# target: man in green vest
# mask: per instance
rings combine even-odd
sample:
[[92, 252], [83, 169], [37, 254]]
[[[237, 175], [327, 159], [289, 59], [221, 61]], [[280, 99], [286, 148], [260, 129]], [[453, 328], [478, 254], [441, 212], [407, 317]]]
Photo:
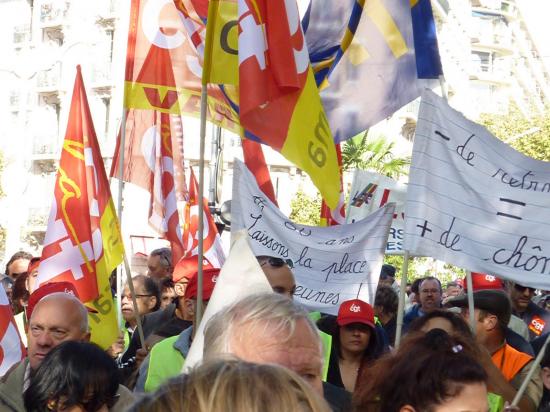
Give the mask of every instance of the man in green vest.
[[[180, 333], [157, 342], [152, 348], [140, 367], [137, 382], [134, 391], [139, 392], [150, 392], [156, 390], [159, 386], [170, 378], [180, 373], [187, 355], [191, 346], [194, 333], [193, 324]], [[187, 318], [194, 319], [194, 312], [196, 307], [198, 286], [196, 273], [191, 278], [186, 288], [182, 306], [185, 307]], [[203, 269], [203, 310], [205, 310], [215, 285], [220, 269]]]

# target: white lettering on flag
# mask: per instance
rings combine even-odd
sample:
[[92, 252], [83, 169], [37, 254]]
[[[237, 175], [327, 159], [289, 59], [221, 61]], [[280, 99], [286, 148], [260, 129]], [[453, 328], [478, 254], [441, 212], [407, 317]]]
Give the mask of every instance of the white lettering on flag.
[[255, 255], [267, 255], [292, 260], [294, 265], [293, 271], [297, 286], [294, 299], [302, 303], [311, 310], [317, 310], [327, 313], [336, 314], [339, 306], [343, 301], [357, 298], [373, 303], [390, 224], [394, 211], [394, 204], [390, 203], [364, 219], [353, 224], [340, 225], [328, 227], [314, 227], [293, 223], [269, 200], [258, 187], [254, 177], [242, 162], [236, 160], [234, 168], [232, 211], [232, 232], [245, 229], [252, 249]]
[[405, 213], [405, 249], [415, 255], [431, 256], [475, 272], [490, 273], [530, 286], [545, 289], [550, 289], [550, 163], [539, 161], [523, 155], [493, 136], [483, 127], [466, 119], [463, 115], [453, 109], [441, 98], [426, 90], [423, 94], [415, 138]]

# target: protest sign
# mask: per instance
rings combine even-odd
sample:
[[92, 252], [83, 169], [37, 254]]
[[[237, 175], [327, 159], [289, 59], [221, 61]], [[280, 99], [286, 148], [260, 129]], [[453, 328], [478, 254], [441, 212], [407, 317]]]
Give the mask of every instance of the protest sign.
[[246, 229], [252, 250], [255, 255], [269, 255], [292, 260], [294, 266], [293, 270], [297, 286], [294, 299], [303, 304], [309, 309], [336, 314], [339, 306], [343, 301], [356, 298], [372, 303], [377, 285], [389, 229], [394, 210], [394, 204], [389, 204], [357, 223], [327, 227], [315, 227], [297, 224], [293, 222], [271, 203], [258, 187], [254, 178], [242, 162], [235, 159], [232, 207], [232, 231]]
[[389, 232], [385, 253], [390, 255], [403, 253], [404, 212], [406, 197], [406, 185], [385, 176], [372, 172], [356, 169], [353, 178], [347, 215], [347, 222], [354, 222], [364, 218], [389, 202], [396, 203], [395, 211]]
[[550, 191], [550, 163], [535, 160], [520, 153], [493, 136], [483, 127], [468, 120], [431, 91], [425, 91], [422, 98], [415, 138], [405, 213], [405, 249], [416, 255], [431, 256], [475, 272], [490, 273], [530, 286], [545, 289], [550, 289]]

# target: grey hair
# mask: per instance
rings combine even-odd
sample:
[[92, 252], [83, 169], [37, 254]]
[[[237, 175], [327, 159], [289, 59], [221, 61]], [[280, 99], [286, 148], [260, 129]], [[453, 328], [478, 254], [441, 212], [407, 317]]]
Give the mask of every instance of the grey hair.
[[65, 299], [74, 303], [77, 309], [80, 314], [80, 329], [83, 334], [89, 332], [88, 315], [88, 311], [83, 303], [75, 296], [71, 294], [63, 292], [56, 292], [45, 296], [41, 299], [40, 299], [39, 303], [44, 301], [56, 299]]
[[318, 330], [305, 309], [284, 296], [274, 293], [263, 293], [249, 296], [232, 304], [214, 315], [206, 325], [204, 335], [204, 346], [203, 359], [207, 360], [234, 353], [232, 345], [236, 338], [238, 342], [252, 339], [259, 334], [268, 332], [273, 336], [284, 336], [282, 343], [288, 341], [294, 333], [297, 321], [304, 320], [316, 337], [321, 353], [323, 348], [321, 339]]
[[163, 266], [168, 267], [172, 266], [172, 253], [170, 248], [164, 247], [165, 248], [160, 248], [153, 250], [150, 254], [150, 256], [159, 256], [159, 261]]

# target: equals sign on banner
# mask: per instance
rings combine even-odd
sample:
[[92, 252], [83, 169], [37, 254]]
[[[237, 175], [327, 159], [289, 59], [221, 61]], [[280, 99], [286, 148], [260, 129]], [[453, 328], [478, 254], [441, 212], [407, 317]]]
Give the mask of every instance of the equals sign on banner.
[[[520, 201], [512, 200], [514, 199], [503, 198], [499, 198], [500, 201], [507, 204], [508, 205], [515, 205], [525, 207], [526, 203]], [[523, 219], [519, 216], [518, 216], [508, 213], [501, 212], [497, 212], [497, 216], [501, 216], [518, 220], [522, 220]]]

